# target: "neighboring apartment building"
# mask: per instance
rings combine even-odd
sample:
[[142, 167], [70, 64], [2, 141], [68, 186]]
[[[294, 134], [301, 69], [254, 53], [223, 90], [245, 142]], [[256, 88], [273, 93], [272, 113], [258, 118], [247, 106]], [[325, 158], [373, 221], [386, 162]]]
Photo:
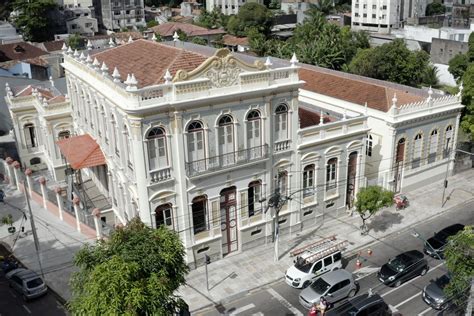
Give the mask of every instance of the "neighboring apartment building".
[[93, 17], [91, 9], [87, 8], [77, 7], [72, 8], [68, 8], [64, 10], [65, 20], [66, 25], [67, 29], [67, 33], [72, 34], [78, 34], [84, 36], [94, 36], [98, 31], [98, 23], [97, 19]]
[[263, 4], [263, 0], [248, 0], [250, 1], [242, 0], [206, 0], [206, 10], [211, 11], [212, 11], [216, 8], [220, 11], [225, 15], [236, 15], [238, 12], [240, 7], [245, 4], [251, 2], [256, 2], [262, 4]]
[[111, 31], [117, 31], [123, 29], [135, 29], [146, 26], [144, 8], [144, 0], [94, 0], [95, 13], [97, 18], [99, 21], [99, 26]]
[[352, 3], [352, 28], [355, 30], [364, 30], [372, 32], [383, 33], [387, 34], [391, 32], [391, 29], [395, 29], [402, 28], [408, 18], [412, 18], [426, 15], [425, 14], [427, 0], [386, 0], [382, 1], [372, 0], [354, 0]]
[[458, 54], [466, 54], [469, 48], [467, 42], [463, 42], [445, 39], [433, 38], [430, 52], [431, 60], [434, 64], [441, 64], [448, 65], [450, 60]]

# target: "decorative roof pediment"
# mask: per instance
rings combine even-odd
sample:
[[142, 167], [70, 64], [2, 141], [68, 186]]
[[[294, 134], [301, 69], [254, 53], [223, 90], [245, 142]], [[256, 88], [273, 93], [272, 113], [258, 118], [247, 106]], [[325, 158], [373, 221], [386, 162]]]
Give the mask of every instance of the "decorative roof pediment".
[[223, 48], [216, 51], [215, 55], [209, 58], [205, 61], [197, 68], [189, 72], [185, 70], [179, 70], [176, 74], [173, 82], [181, 82], [201, 78], [205, 78], [209, 79], [213, 87], [220, 88], [238, 84], [239, 74], [243, 72], [252, 72], [264, 70], [267, 68], [262, 61], [257, 60], [252, 64], [246, 63], [237, 58], [226, 48]]

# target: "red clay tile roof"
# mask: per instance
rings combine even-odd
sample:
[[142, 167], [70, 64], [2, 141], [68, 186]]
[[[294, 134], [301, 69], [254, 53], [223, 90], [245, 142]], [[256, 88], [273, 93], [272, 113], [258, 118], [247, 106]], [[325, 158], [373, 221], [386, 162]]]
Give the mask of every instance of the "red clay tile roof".
[[63, 95], [60, 95], [56, 96], [48, 100], [48, 103], [51, 104], [59, 103], [64, 102], [66, 101], [66, 97]]
[[[307, 110], [303, 108], [299, 107], [298, 110], [298, 114], [299, 118], [300, 128], [305, 128], [311, 126], [319, 125], [320, 123], [320, 114], [312, 111]], [[323, 123], [327, 123], [332, 121], [332, 119], [326, 116], [323, 116]]]
[[35, 88], [36, 88], [38, 93], [40, 93], [42, 97], [44, 97], [48, 100], [54, 98], [54, 96], [53, 92], [47, 89], [41, 87], [37, 87], [32, 85], [28, 85], [28, 86], [19, 87], [15, 87], [13, 92], [15, 97], [19, 97], [28, 96], [32, 95], [34, 87]]
[[237, 37], [229, 34], [225, 34], [222, 39], [224, 44], [226, 45], [235, 46], [239, 45], [244, 46], [248, 46], [249, 44], [248, 38], [246, 37]]
[[46, 51], [49, 52], [61, 51], [62, 49], [62, 47], [65, 42], [64, 40], [56, 40], [58, 41], [54, 41], [44, 42], [42, 43]]
[[180, 69], [190, 71], [196, 68], [204, 62], [208, 57], [200, 54], [169, 46], [155, 42], [146, 40], [139, 40], [126, 44], [94, 54], [92, 57], [96, 57], [101, 63], [105, 62], [109, 69], [111, 75], [115, 67], [117, 67], [122, 80], [126, 80], [128, 74], [134, 74], [138, 82], [140, 88], [165, 82], [162, 78], [168, 68], [172, 76]]
[[49, 64], [45, 59], [40, 56], [39, 57], [31, 58], [24, 60], [24, 62], [34, 65], [38, 66], [47, 67]]
[[223, 34], [227, 33], [223, 30], [217, 29], [208, 29], [198, 26], [186, 23], [169, 22], [151, 28], [153, 31], [163, 37], [169, 37], [173, 36], [175, 32], [179, 29], [185, 33], [189, 36], [203, 36], [210, 35]]
[[92, 167], [106, 164], [105, 158], [99, 146], [96, 142], [89, 134], [84, 134], [86, 135], [74, 136], [60, 140], [56, 142], [58, 145], [62, 154], [64, 155], [66, 159], [73, 169], [77, 170], [79, 169]]
[[359, 80], [355, 78], [346, 78], [336, 75], [322, 72], [315, 69], [309, 69], [301, 68], [299, 71], [299, 79], [306, 81], [303, 89], [317, 93], [340, 99], [357, 104], [364, 105], [366, 101], [369, 107], [381, 111], [387, 112], [390, 108], [392, 103], [392, 99], [395, 92], [398, 100], [397, 105], [400, 105], [423, 100], [421, 96], [415, 95], [406, 91]]
[[0, 45], [0, 62], [3, 62], [13, 60], [23, 60], [40, 56], [47, 54], [46, 52], [37, 47], [25, 42], [16, 42], [18, 43], [13, 43]]

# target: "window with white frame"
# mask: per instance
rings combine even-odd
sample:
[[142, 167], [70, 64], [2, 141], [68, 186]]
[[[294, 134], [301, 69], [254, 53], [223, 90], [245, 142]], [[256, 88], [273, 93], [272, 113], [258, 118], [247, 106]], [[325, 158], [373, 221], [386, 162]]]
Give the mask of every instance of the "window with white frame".
[[23, 129], [26, 147], [29, 148], [33, 148], [38, 146], [36, 136], [35, 126], [31, 123], [27, 123], [29, 124], [25, 124]]
[[423, 138], [421, 133], [420, 133], [416, 135], [414, 139], [413, 149], [412, 168], [417, 168], [419, 167], [421, 162], [422, 146]]
[[279, 171], [277, 175], [276, 187], [280, 189], [279, 190], [281, 195], [287, 195], [288, 193], [288, 175], [287, 171]]
[[327, 161], [326, 170], [326, 190], [330, 190], [336, 188], [337, 184], [337, 167], [338, 159], [336, 158], [332, 158]]
[[173, 228], [173, 221], [172, 217], [173, 211], [172, 205], [171, 203], [167, 203], [159, 206], [155, 209], [155, 214], [156, 228], [158, 228], [161, 226], [165, 226], [171, 228]]
[[256, 110], [253, 110], [248, 113], [247, 118], [247, 148], [249, 151], [249, 159], [257, 158], [262, 156], [261, 143], [261, 121], [260, 112]]
[[373, 137], [370, 135], [368, 135], [366, 143], [366, 155], [370, 157], [372, 156], [373, 142]]
[[156, 127], [151, 129], [148, 133], [146, 137], [148, 146], [149, 168], [151, 170], [155, 170], [163, 168], [168, 166], [167, 152], [166, 143], [166, 137], [165, 130], [160, 127]]
[[192, 201], [192, 207], [191, 205], [192, 210], [193, 228], [194, 234], [197, 234], [208, 229], [207, 218], [208, 214], [207, 213], [207, 198], [206, 194], [201, 196], [195, 197]]
[[287, 105], [283, 104], [279, 104], [275, 111], [275, 132], [276, 140], [278, 141], [287, 140], [288, 138], [288, 109]]
[[428, 163], [431, 163], [436, 161], [436, 157], [438, 146], [438, 131], [439, 130], [435, 129], [431, 132], [430, 137], [429, 153], [428, 158]]
[[219, 119], [218, 126], [218, 136], [219, 152], [222, 165], [229, 165], [235, 163], [234, 154], [234, 146], [233, 123], [233, 118], [229, 115], [224, 115]]
[[115, 153], [119, 158], [120, 156], [119, 146], [118, 127], [117, 122], [114, 115], [112, 113], [111, 118], [111, 119], [113, 134], [113, 142], [115, 149]]
[[131, 136], [128, 128], [125, 124], [123, 127], [124, 131], [124, 135], [126, 147], [126, 153], [127, 163], [131, 168], [132, 155]]
[[315, 180], [314, 182], [315, 172], [315, 167], [314, 163], [309, 165], [305, 166], [303, 172], [303, 195], [304, 197], [312, 195], [314, 195], [314, 188]]
[[446, 128], [445, 135], [445, 142], [443, 152], [443, 158], [448, 158], [452, 147], [452, 145], [453, 139], [452, 141], [453, 133], [453, 129], [451, 125], [450, 125]]
[[187, 131], [187, 144], [188, 156], [189, 162], [193, 162], [193, 168], [198, 170], [205, 169], [205, 164], [204, 160], [205, 156], [204, 131], [202, 123], [198, 121], [194, 121], [189, 124]]
[[261, 211], [261, 201], [260, 203], [261, 197], [261, 182], [259, 179], [258, 181], [254, 181], [249, 184], [248, 193], [248, 215], [249, 217], [253, 216]]

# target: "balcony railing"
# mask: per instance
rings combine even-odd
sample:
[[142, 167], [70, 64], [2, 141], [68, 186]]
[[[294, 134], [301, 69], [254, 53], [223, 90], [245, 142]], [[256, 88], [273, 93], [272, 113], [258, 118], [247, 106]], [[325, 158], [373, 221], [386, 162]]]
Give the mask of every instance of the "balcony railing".
[[290, 140], [286, 140], [282, 141], [279, 141], [275, 142], [274, 147], [274, 151], [277, 152], [283, 151], [289, 149], [290, 147]]
[[162, 169], [155, 171], [151, 171], [150, 174], [150, 179], [152, 183], [155, 183], [163, 181], [171, 178], [171, 168], [164, 168], [166, 169]]
[[241, 150], [221, 155], [207, 158], [186, 163], [188, 164], [186, 169], [188, 178], [209, 172], [230, 168], [240, 164], [244, 164], [250, 162], [263, 159], [267, 157], [268, 153], [268, 145], [264, 145], [260, 146], [254, 147], [247, 149]]

